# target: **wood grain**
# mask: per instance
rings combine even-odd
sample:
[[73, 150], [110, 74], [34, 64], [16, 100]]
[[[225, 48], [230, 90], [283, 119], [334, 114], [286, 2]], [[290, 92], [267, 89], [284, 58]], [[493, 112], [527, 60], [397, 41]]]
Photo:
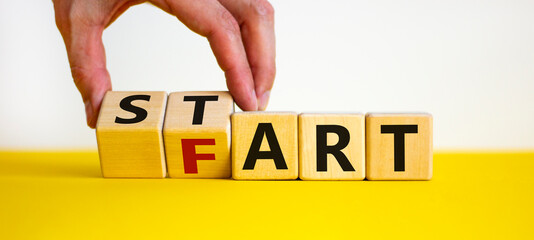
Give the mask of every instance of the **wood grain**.
[[[166, 175], [166, 168], [163, 144], [162, 128], [167, 98], [166, 92], [128, 92], [110, 91], [104, 96], [96, 128], [96, 134], [103, 177], [141, 178], [164, 178]], [[140, 122], [131, 124], [117, 123], [115, 118], [131, 119], [136, 117], [135, 113], [125, 110], [120, 107], [120, 103], [124, 98], [134, 95], [146, 95], [150, 96], [149, 101], [141, 100], [137, 100], [131, 101], [131, 105], [144, 109], [147, 113], [146, 118]]]
[[[297, 179], [298, 175], [298, 157], [297, 114], [290, 112], [242, 112], [232, 114], [232, 175], [234, 179], [246, 180], [251, 179], [266, 180]], [[270, 124], [275, 134], [288, 169], [283, 169], [277, 168], [273, 159], [258, 159], [253, 169], [244, 169], [245, 161], [249, 153], [253, 139], [260, 124]], [[272, 151], [264, 134], [260, 149], [262, 151]]]
[[[229, 92], [221, 91], [206, 91], [202, 92], [175, 92], [170, 94], [168, 103], [163, 132], [164, 136], [168, 171], [171, 178], [229, 178], [231, 175], [230, 147], [231, 143], [231, 130], [230, 116], [234, 109], [234, 102]], [[184, 163], [184, 150], [181, 142], [194, 139], [214, 139], [214, 145], [196, 145], [195, 150], [196, 154], [214, 154], [214, 160], [196, 160], [191, 164], [196, 164], [197, 172], [186, 171]], [[202, 123], [193, 123], [196, 102], [183, 100], [188, 96], [217, 96], [217, 101], [206, 101], [203, 112]]]
[[[433, 150], [432, 117], [430, 114], [422, 113], [368, 113], [366, 116], [366, 160], [367, 172], [366, 177], [370, 180], [428, 180], [432, 178], [432, 148]], [[417, 126], [417, 133], [408, 133], [404, 134], [404, 159], [405, 157], [404, 169], [401, 171], [395, 171], [395, 159], [394, 134], [390, 133], [382, 133], [384, 125], [404, 126], [408, 125]]]
[[[317, 114], [305, 113], [299, 115], [299, 178], [305, 180], [363, 180], [365, 176], [365, 118], [363, 114]], [[348, 170], [344, 170], [336, 158], [333, 154], [327, 154], [327, 166], [326, 170], [318, 171], [317, 130], [318, 125], [340, 126], [345, 129], [349, 134], [349, 139], [347, 144], [341, 151], [348, 161], [352, 169]], [[332, 146], [338, 144], [340, 139], [336, 133], [331, 132], [326, 135], [326, 146]]]

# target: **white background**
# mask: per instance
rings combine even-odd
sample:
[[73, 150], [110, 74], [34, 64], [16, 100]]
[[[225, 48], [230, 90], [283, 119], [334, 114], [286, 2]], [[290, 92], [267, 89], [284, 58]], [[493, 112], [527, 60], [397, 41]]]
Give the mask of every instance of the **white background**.
[[[277, 44], [277, 75], [269, 110], [306, 112], [341, 111], [428, 111], [434, 115], [434, 140], [436, 149], [534, 149], [534, 1], [475, 1], [471, 0], [451, 1], [396, 1], [327, 1], [277, 0], [272, 2], [275, 9]], [[86, 127], [83, 103], [72, 81], [63, 42], [55, 26], [52, 1], [38, 0], [12, 1], [0, 0], [0, 149], [96, 149], [95, 132]], [[108, 59], [108, 64], [115, 90], [163, 90], [167, 92], [193, 90], [225, 90], [224, 75], [217, 65], [206, 40], [190, 31], [175, 18], [150, 5], [144, 4], [130, 9], [105, 31], [104, 38]]]

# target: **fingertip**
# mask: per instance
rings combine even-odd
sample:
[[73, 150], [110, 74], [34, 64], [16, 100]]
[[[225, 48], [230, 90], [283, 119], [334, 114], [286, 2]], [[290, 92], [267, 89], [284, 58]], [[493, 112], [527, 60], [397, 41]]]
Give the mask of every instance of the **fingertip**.
[[258, 108], [258, 104], [256, 96], [255, 90], [251, 90], [245, 96], [237, 94], [233, 94], [231, 90], [232, 95], [234, 98], [234, 100], [240, 109], [244, 111], [256, 111]]
[[87, 101], [83, 104], [85, 104], [86, 120], [88, 127], [95, 129], [96, 125], [94, 118], [94, 109], [92, 105], [91, 101]]
[[256, 95], [256, 93], [255, 89], [252, 89], [251, 93], [250, 94], [250, 101], [252, 102], [251, 106], [252, 105], [249, 111], [256, 111], [258, 108], [258, 103]]
[[259, 111], [265, 111], [267, 107], [270, 98], [270, 94], [271, 92], [272, 91], [268, 90], [264, 92], [259, 94], [259, 96], [257, 96], [258, 108]]
[[110, 85], [106, 83], [110, 83], [106, 80], [104, 84], [94, 86], [93, 91], [89, 93], [89, 99], [84, 102], [85, 106], [86, 116], [87, 125], [91, 128], [96, 128], [99, 116], [100, 110], [104, 97], [107, 92], [112, 90]]
[[256, 111], [258, 107], [257, 99], [252, 75], [250, 69], [246, 65], [240, 68], [232, 69], [225, 71], [225, 74], [227, 86], [235, 102], [241, 110], [246, 111]]

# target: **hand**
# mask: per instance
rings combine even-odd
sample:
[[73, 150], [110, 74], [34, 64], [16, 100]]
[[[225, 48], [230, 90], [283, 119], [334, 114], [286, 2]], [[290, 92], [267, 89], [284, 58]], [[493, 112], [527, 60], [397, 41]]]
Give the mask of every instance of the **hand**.
[[[275, 74], [275, 57], [274, 10], [267, 0], [151, 0], [150, 2], [165, 11], [175, 16], [191, 30], [207, 38], [219, 65], [225, 73], [228, 88], [240, 108], [246, 111], [253, 110], [264, 110], [267, 105]], [[102, 40], [102, 31], [131, 6], [145, 2], [130, 0], [53, 0], [57, 26], [63, 37], [66, 47], [72, 74], [75, 83], [82, 96], [85, 106], [88, 127], [95, 128], [101, 103], [105, 93], [111, 89], [110, 76], [106, 68], [105, 52]]]

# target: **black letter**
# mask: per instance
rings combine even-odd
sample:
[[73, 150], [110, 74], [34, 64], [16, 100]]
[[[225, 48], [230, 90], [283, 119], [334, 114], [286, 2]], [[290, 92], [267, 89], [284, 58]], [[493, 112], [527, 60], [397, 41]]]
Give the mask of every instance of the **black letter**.
[[150, 95], [134, 95], [126, 97], [120, 101], [120, 106], [122, 109], [133, 113], [137, 115], [134, 118], [128, 119], [121, 118], [117, 116], [115, 120], [115, 123], [127, 124], [131, 124], [140, 122], [146, 119], [148, 113], [145, 109], [135, 106], [132, 105], [132, 101], [138, 100], [142, 100], [149, 101], [150, 99]]
[[193, 119], [192, 125], [201, 125], [203, 121], [203, 117], [205, 106], [206, 101], [218, 101], [218, 96], [216, 95], [214, 96], [184, 96], [184, 101], [195, 101], [195, 105]]
[[[337, 125], [316, 125], [316, 133], [317, 165], [317, 172], [323, 172], [327, 171], [327, 154], [329, 153], [333, 155], [336, 159], [340, 165], [343, 171], [355, 171], [355, 170], [346, 156], [341, 150], [345, 148], [348, 144], [350, 140], [350, 136], [349, 132], [345, 127]], [[328, 132], [337, 134], [339, 137], [339, 141], [335, 145], [329, 146], [327, 144], [327, 134]]]
[[[278, 141], [271, 123], [259, 123], [256, 131], [244, 165], [242, 170], [250, 170], [254, 169], [257, 159], [273, 159], [275, 163], [276, 169], [288, 169]], [[269, 151], [260, 151], [260, 149], [263, 138], [264, 134], [271, 150]]]
[[405, 171], [405, 133], [418, 133], [418, 125], [381, 125], [381, 133], [394, 133], [394, 171]]

